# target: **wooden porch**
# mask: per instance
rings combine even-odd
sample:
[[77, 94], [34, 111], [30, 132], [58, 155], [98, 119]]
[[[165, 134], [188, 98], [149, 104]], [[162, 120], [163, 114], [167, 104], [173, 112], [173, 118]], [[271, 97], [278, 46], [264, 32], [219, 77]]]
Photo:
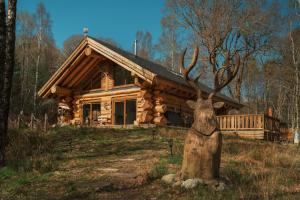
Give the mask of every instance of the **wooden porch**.
[[278, 119], [262, 114], [240, 114], [238, 115], [223, 115], [217, 116], [222, 133], [227, 134], [236, 134], [241, 137], [258, 139], [273, 140], [279, 140], [281, 135], [280, 126], [280, 122]]

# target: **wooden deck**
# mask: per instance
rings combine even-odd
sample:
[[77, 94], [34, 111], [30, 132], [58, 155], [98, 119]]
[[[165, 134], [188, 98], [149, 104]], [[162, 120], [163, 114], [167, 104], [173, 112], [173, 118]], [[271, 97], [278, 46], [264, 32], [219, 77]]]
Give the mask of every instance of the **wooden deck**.
[[242, 137], [258, 139], [273, 140], [279, 140], [281, 135], [280, 130], [280, 122], [278, 119], [261, 114], [243, 114], [239, 115], [225, 115], [217, 116], [220, 126], [222, 133], [227, 134], [236, 134]]
[[[241, 114], [237, 115], [222, 115], [216, 116], [220, 126], [220, 130], [221, 130], [223, 134], [231, 134], [240, 136], [240, 137], [274, 141], [277, 140], [290, 140], [292, 134], [289, 132], [293, 132], [290, 129], [286, 128], [281, 124], [279, 119], [262, 114]], [[150, 124], [142, 124], [138, 125], [101, 125], [95, 127], [104, 128], [132, 128], [139, 127], [146, 128], [163, 127], [174, 128], [173, 126], [160, 125]], [[187, 129], [189, 128], [177, 127], [175, 125], [175, 128]]]

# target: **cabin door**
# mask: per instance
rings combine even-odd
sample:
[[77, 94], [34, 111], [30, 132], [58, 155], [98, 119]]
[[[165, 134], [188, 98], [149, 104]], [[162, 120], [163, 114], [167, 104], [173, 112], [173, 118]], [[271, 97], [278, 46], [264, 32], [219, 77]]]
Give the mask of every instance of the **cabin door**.
[[115, 100], [114, 103], [114, 124], [117, 125], [123, 125], [134, 124], [134, 122], [136, 119], [136, 100], [134, 99], [129, 99], [127, 100]]

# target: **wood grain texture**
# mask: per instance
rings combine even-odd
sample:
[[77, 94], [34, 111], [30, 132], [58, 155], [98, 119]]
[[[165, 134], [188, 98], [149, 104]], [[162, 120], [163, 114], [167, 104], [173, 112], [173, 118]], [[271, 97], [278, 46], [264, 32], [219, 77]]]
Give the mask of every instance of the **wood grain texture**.
[[184, 149], [182, 166], [180, 174], [181, 179], [185, 180], [189, 178], [201, 178], [207, 180], [215, 179], [219, 177], [219, 170], [221, 157], [222, 137], [221, 132], [216, 131], [210, 136], [200, 135], [196, 134], [190, 129], [187, 134], [185, 141]]

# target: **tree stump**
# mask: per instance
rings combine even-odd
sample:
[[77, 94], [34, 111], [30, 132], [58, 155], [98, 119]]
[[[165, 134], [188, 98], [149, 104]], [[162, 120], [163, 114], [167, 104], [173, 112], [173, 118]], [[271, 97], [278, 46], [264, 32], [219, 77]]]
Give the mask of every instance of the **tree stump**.
[[219, 178], [219, 170], [221, 157], [222, 137], [221, 132], [217, 131], [214, 132], [209, 136], [197, 134], [193, 129], [190, 129], [187, 134], [185, 141], [183, 159], [182, 166], [180, 174], [180, 178], [183, 180], [190, 178], [199, 178], [207, 180], [215, 179]]

